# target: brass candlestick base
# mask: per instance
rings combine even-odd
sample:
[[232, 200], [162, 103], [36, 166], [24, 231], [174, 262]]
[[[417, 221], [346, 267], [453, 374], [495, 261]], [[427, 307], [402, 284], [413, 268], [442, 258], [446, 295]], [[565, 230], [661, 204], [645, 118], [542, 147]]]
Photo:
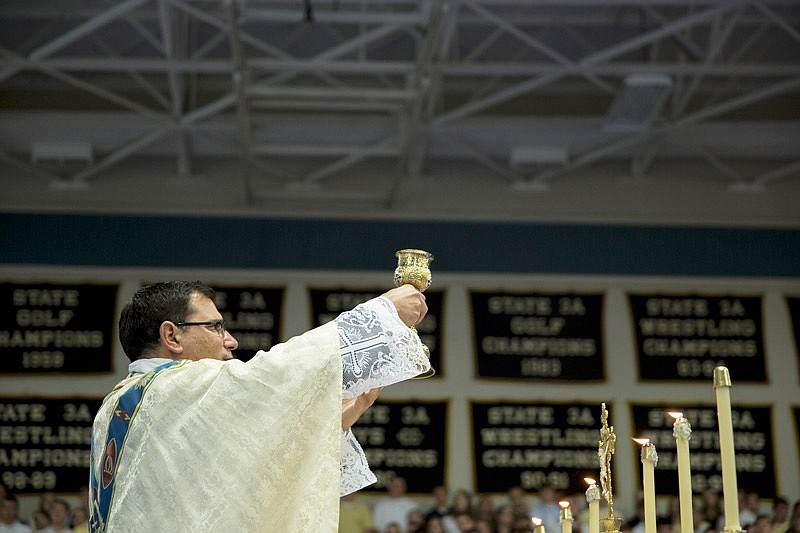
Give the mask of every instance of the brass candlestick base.
[[622, 522], [622, 518], [614, 516], [616, 517], [609, 517], [601, 520], [602, 530], [605, 533], [619, 533]]
[[[398, 259], [398, 264], [394, 274], [394, 286], [398, 287], [405, 284], [410, 284], [423, 293], [431, 284], [431, 274], [429, 266], [434, 258], [432, 254], [423, 250], [415, 249], [401, 249], [395, 254]], [[417, 376], [413, 379], [425, 379], [435, 375], [435, 370], [431, 367], [428, 371]], [[430, 351], [423, 343], [423, 350], [426, 357], [430, 360]], [[409, 327], [414, 333], [418, 334], [416, 329], [413, 325]]]

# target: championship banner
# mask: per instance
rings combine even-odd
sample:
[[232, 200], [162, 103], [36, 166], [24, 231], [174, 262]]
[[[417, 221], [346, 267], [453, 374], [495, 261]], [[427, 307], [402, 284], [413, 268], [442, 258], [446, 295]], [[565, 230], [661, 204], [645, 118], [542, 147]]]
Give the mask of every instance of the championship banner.
[[478, 377], [553, 380], [601, 381], [605, 379], [602, 326], [603, 294], [549, 293], [517, 293], [470, 291], [472, 310], [474, 340], [477, 353], [477, 373]]
[[83, 372], [108, 372], [112, 370], [113, 331], [118, 285], [71, 284], [0, 283], [0, 373]]
[[268, 350], [275, 344], [279, 343], [280, 322], [284, 288], [241, 287], [215, 286], [215, 303], [225, 322], [226, 330], [236, 338], [239, 344], [238, 349], [234, 351], [234, 357], [248, 362], [259, 350]]
[[[567, 493], [578, 493], [586, 491], [585, 477], [599, 479], [598, 445], [600, 436], [601, 402], [593, 403], [473, 402], [471, 406], [473, 423], [473, 438], [476, 491], [480, 493], [504, 493], [514, 485], [533, 492], [546, 483]], [[609, 405], [608, 409], [613, 417], [613, 410]]]
[[[797, 442], [797, 446], [798, 454], [800, 454], [800, 407], [796, 406], [792, 408], [794, 417], [795, 427]], [[798, 457], [800, 460], [800, 455]], [[800, 472], [797, 473], [800, 474]]]
[[365, 490], [385, 490], [393, 477], [400, 476], [406, 479], [409, 493], [429, 494], [435, 486], [445, 484], [447, 401], [399, 401], [377, 400], [359, 419], [351, 429], [364, 450], [370, 466], [378, 479], [376, 484], [369, 486]]
[[787, 306], [789, 311], [795, 346], [795, 351], [798, 363], [798, 367], [800, 367], [800, 297], [786, 297]]
[[[722, 490], [722, 468], [719, 444], [719, 428], [716, 406], [635, 404], [631, 407], [635, 437], [648, 438], [655, 445], [658, 456], [655, 477], [655, 490], [658, 495], [677, 495], [679, 491], [676, 440], [673, 434], [674, 419], [668, 411], [681, 411], [692, 427], [689, 443], [689, 452], [693, 494], [699, 494], [707, 489]], [[757, 488], [761, 498], [773, 498], [777, 495], [771, 407], [736, 406], [731, 410], [738, 487]], [[631, 441], [630, 452], [639, 463], [640, 446]], [[618, 441], [617, 455], [626, 444]], [[641, 464], [636, 468], [641, 482]]]
[[[357, 305], [383, 294], [386, 290], [373, 290], [326, 289], [310, 288], [309, 293], [311, 303], [312, 321], [315, 326], [324, 324], [334, 319], [343, 312], [351, 310]], [[416, 326], [420, 338], [430, 351], [431, 366], [437, 371], [433, 378], [444, 376], [441, 353], [442, 321], [444, 292], [429, 289], [424, 292], [428, 312], [422, 322]]]
[[712, 378], [715, 366], [726, 366], [736, 381], [766, 382], [766, 374], [762, 319], [762, 301], [760, 296], [727, 296], [640, 294], [628, 294], [634, 322], [639, 368], [639, 379], [645, 381], [688, 380], [705, 382]]
[[87, 489], [92, 425], [95, 415], [101, 404], [101, 399], [70, 398], [58, 399], [0, 398], [0, 479], [15, 494], [38, 493], [48, 491], [60, 493], [75, 493]]

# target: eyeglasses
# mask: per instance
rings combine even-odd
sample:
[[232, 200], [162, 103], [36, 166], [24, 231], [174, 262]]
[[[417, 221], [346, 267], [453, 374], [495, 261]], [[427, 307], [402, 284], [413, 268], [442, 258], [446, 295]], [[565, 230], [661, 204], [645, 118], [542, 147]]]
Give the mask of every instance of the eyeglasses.
[[224, 320], [220, 320], [216, 321], [189, 322], [178, 322], [174, 324], [179, 327], [194, 326], [205, 326], [209, 327], [218, 334], [222, 337], [224, 337], [226, 331], [225, 324]]

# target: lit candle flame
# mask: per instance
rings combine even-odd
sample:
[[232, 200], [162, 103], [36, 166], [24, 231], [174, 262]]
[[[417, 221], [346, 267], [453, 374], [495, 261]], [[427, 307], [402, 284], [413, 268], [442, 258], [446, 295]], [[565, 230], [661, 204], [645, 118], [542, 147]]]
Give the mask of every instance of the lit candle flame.
[[595, 480], [592, 478], [587, 477], [583, 479], [587, 484], [592, 485], [596, 485], [596, 480]]
[[638, 438], [631, 438], [640, 445], [643, 446], [647, 445], [650, 441], [650, 439], [646, 438], [642, 438], [636, 439]]
[[559, 501], [559, 505], [563, 508], [568, 508], [570, 505], [571, 504], [567, 501]]
[[669, 415], [676, 419], [682, 418], [683, 417], [683, 413], [681, 412], [674, 412], [670, 411], [672, 412], [668, 412]]
[[536, 526], [540, 526], [542, 523], [542, 519], [541, 519], [537, 517], [532, 517], [532, 519], [531, 520], [535, 527]]

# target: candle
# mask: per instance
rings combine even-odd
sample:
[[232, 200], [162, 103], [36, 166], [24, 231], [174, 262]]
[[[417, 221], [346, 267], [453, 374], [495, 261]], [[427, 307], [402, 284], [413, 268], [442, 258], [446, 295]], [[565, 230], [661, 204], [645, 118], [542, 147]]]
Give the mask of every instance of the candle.
[[560, 501], [559, 504], [561, 506], [560, 515], [561, 533], [572, 533], [572, 526], [574, 519], [571, 511], [569, 501]]
[[589, 508], [589, 533], [599, 533], [600, 526], [599, 511], [600, 490], [593, 478], [584, 478], [589, 486], [586, 491], [585, 495]]
[[641, 453], [641, 457], [643, 476], [644, 500], [645, 528], [645, 533], [656, 533], [656, 515], [655, 496], [654, 469], [658, 459], [655, 447], [648, 439], [633, 439], [642, 446]]
[[543, 520], [538, 517], [532, 517], [531, 522], [532, 520], [533, 529], [533, 533], [546, 533], [545, 527], [542, 522], [542, 521]]
[[713, 378], [713, 384], [716, 394], [722, 473], [725, 520], [724, 531], [737, 531], [741, 530], [739, 519], [738, 494], [736, 472], [730, 398], [731, 379], [727, 367], [721, 366], [714, 369]]
[[673, 425], [673, 434], [676, 440], [678, 467], [679, 491], [681, 533], [693, 533], [694, 529], [693, 522], [693, 513], [691, 479], [689, 452], [689, 441], [691, 437], [691, 426], [688, 420], [683, 417], [683, 413], [677, 412], [668, 413], [676, 419]]

